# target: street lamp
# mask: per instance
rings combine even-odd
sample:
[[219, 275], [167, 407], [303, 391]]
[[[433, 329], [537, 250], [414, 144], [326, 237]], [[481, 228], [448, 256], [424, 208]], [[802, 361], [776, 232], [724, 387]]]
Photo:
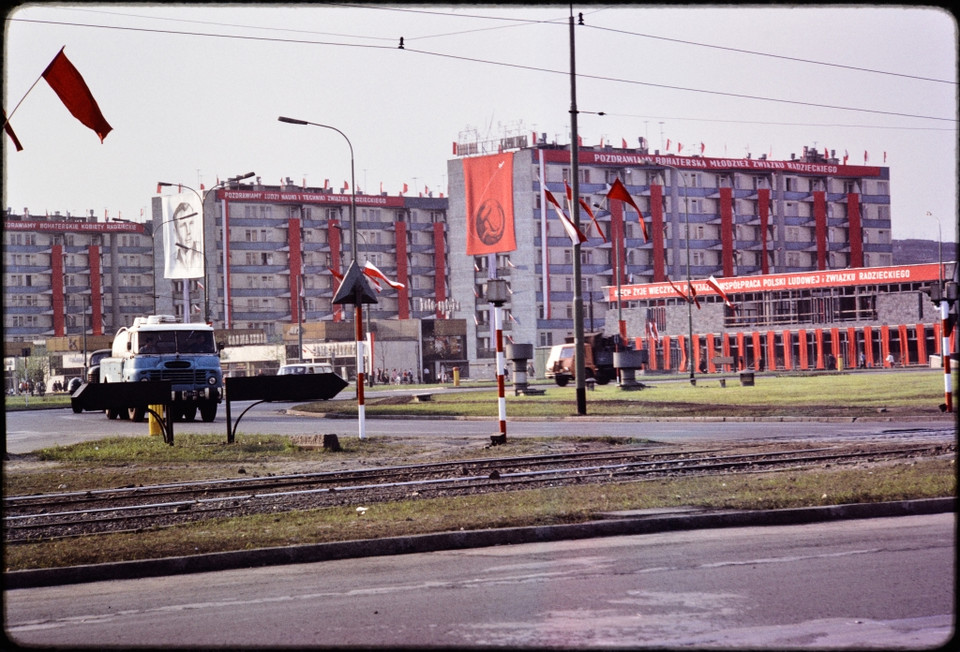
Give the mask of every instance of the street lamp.
[[344, 132], [333, 126], [283, 116], [279, 116], [278, 121], [289, 124], [315, 126], [337, 132], [346, 140], [350, 153], [351, 183], [351, 248], [352, 262], [339, 289], [334, 298], [334, 302], [347, 303], [355, 303], [356, 365], [359, 439], [363, 439], [365, 435], [364, 378], [364, 350], [362, 316], [362, 306], [363, 302], [376, 303], [376, 298], [369, 296], [369, 288], [364, 281], [357, 260], [356, 192], [354, 150], [351, 142]]
[[[204, 322], [209, 323], [209, 309], [207, 267], [206, 231], [205, 208], [205, 201], [210, 192], [226, 184], [234, 183], [254, 176], [256, 172], [249, 172], [229, 178], [225, 181], [217, 183], [201, 195], [198, 191], [191, 187], [180, 183], [158, 182], [157, 188], [168, 187], [177, 186], [178, 188], [190, 190], [200, 201], [201, 231], [201, 241], [203, 248], [203, 279], [204, 301]], [[197, 213], [187, 214], [174, 219], [186, 219], [194, 217]], [[169, 220], [161, 223], [160, 226], [169, 222], [175, 220]], [[185, 286], [184, 291], [185, 298], [187, 294]], [[224, 274], [228, 273], [225, 265]]]
[[340, 134], [347, 142], [350, 152], [351, 184], [351, 253], [353, 261], [357, 260], [356, 214], [356, 196], [355, 173], [354, 152], [351, 141], [340, 129], [332, 126], [283, 116], [279, 116], [278, 121], [285, 123], [299, 125], [310, 125], [332, 130]]

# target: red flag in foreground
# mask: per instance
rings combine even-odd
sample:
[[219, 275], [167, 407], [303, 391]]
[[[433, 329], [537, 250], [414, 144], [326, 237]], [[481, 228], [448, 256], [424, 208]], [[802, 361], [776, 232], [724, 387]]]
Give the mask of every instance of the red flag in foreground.
[[600, 226], [593, 212], [587, 203], [583, 198], [579, 198], [580, 205], [584, 208], [590, 217], [595, 227], [598, 232], [604, 243], [608, 242], [607, 238]]
[[563, 212], [562, 207], [555, 198], [550, 191], [544, 188], [544, 192], [547, 200], [552, 203], [559, 218], [566, 232], [574, 245], [585, 242], [587, 238]]
[[727, 306], [736, 311], [736, 304], [733, 303], [722, 289], [716, 279], [711, 275], [706, 281], [721, 297], [724, 301]]
[[66, 56], [62, 48], [42, 75], [73, 116], [97, 134], [102, 142], [112, 129], [103, 116], [96, 101], [92, 95], [83, 78]]
[[406, 287], [402, 284], [391, 280], [376, 267], [368, 261], [364, 263], [363, 273], [376, 281], [376, 279], [382, 280], [393, 289], [398, 290]]
[[607, 195], [608, 199], [616, 199], [627, 203], [637, 211], [638, 215], [643, 237], [645, 242], [649, 240], [647, 230], [642, 212], [632, 198], [623, 183], [617, 178], [612, 185]]
[[697, 309], [702, 309], [695, 289], [690, 280], [688, 280], [689, 299], [696, 305]]
[[5, 111], [3, 115], [4, 121], [4, 130], [9, 137], [12, 141], [17, 151], [22, 151], [23, 148], [7, 119]]
[[668, 282], [677, 294], [679, 294], [685, 301], [689, 302], [691, 301], [690, 297], [683, 292], [680, 288], [675, 285], [668, 275], [666, 278]]

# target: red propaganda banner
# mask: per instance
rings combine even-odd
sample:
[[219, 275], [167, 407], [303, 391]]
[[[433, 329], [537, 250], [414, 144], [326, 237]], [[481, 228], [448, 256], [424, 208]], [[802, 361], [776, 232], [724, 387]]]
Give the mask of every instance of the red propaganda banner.
[[494, 155], [463, 159], [465, 186], [467, 231], [466, 250], [467, 255], [479, 255], [512, 251], [516, 249], [512, 195], [513, 151]]

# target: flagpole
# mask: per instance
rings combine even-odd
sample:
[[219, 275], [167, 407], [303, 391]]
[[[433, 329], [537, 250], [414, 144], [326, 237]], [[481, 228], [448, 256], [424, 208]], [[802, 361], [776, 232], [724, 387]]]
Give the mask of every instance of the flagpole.
[[[586, 415], [585, 351], [584, 340], [584, 321], [582, 292], [581, 243], [577, 242], [573, 244], [574, 290], [574, 314], [575, 370], [577, 415]], [[569, 20], [570, 50], [571, 122], [571, 184], [573, 196], [572, 201], [573, 206], [579, 206], [579, 157], [576, 88], [575, 26], [572, 5]], [[574, 216], [574, 226], [579, 231], [579, 209]]]
[[[5, 127], [9, 124], [9, 120], [12, 118], [16, 111], [29, 94], [43, 78], [43, 73], [49, 68], [49, 64], [37, 78], [26, 92], [21, 99], [10, 113], [9, 115], [5, 115], [4, 122]], [[65, 44], [50, 62], [52, 63], [61, 52], [65, 49]]]

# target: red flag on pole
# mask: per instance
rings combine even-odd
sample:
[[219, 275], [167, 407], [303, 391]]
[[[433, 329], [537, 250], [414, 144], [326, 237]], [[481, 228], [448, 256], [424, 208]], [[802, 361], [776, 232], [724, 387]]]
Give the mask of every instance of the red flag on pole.
[[695, 289], [691, 281], [688, 279], [688, 283], [689, 297], [691, 301], [696, 305], [697, 309], [702, 309]]
[[687, 295], [667, 276], [666, 279], [671, 286], [685, 301], [690, 302], [691, 300], [689, 296]]
[[615, 199], [626, 202], [637, 211], [643, 237], [645, 242], [649, 240], [647, 230], [642, 212], [632, 198], [623, 183], [617, 177], [607, 195], [608, 199]]
[[96, 101], [92, 95], [83, 78], [64, 53], [62, 48], [47, 68], [42, 75], [73, 116], [97, 134], [102, 142], [112, 129], [103, 116]]
[[5, 110], [3, 114], [4, 122], [4, 130], [9, 137], [12, 141], [17, 151], [22, 151], [23, 149], [21, 144], [8, 121]]
[[604, 243], [608, 242], [607, 238], [600, 226], [593, 212], [585, 200], [581, 197], [579, 200], [580, 205], [584, 208], [590, 217], [595, 227], [598, 232]]

